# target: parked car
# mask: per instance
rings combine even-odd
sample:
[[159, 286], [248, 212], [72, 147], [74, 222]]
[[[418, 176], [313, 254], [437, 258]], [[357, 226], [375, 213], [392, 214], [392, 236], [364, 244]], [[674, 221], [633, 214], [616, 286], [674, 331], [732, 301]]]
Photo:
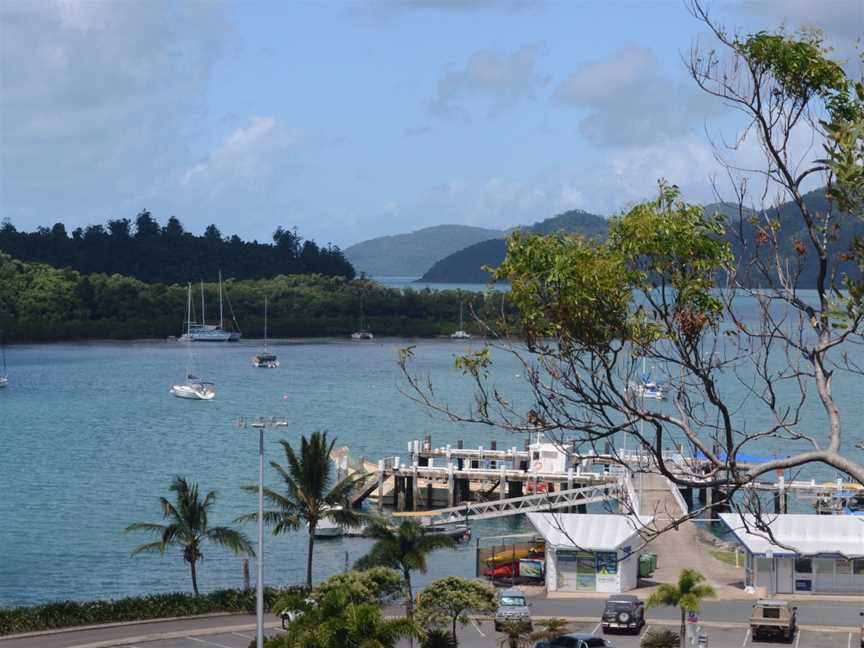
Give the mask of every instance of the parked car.
[[541, 641], [536, 643], [534, 648], [615, 648], [615, 644], [609, 640], [589, 634], [575, 633], [577, 634], [567, 634], [550, 641]]
[[630, 631], [639, 633], [645, 624], [645, 609], [644, 602], [634, 595], [617, 594], [608, 598], [601, 618], [601, 622], [604, 633], [612, 630], [621, 631]]
[[533, 625], [530, 614], [530, 606], [524, 593], [520, 588], [506, 588], [498, 595], [498, 606], [495, 615], [494, 625], [496, 631], [500, 631], [501, 627], [504, 623], [516, 623], [525, 625], [529, 630], [533, 629]]
[[[864, 623], [863, 621], [861, 626], [860, 633], [860, 644], [861, 648], [864, 648]], [[860, 612], [860, 616], [864, 617], [864, 611]]]
[[782, 600], [766, 599], [760, 599], [754, 603], [751, 611], [750, 628], [754, 640], [762, 639], [766, 637], [780, 637], [788, 641], [792, 640], [795, 636], [797, 628], [797, 608]]

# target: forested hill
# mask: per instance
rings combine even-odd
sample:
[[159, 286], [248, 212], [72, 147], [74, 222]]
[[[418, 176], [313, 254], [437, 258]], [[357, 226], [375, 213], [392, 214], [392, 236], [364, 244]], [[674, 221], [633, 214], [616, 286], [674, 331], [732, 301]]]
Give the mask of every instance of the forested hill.
[[45, 263], [55, 267], [71, 268], [85, 274], [97, 273], [126, 275], [145, 282], [169, 284], [215, 278], [220, 269], [225, 276], [240, 279], [266, 278], [278, 275], [315, 274], [353, 278], [356, 272], [337, 246], [318, 246], [313, 240], [303, 240], [296, 232], [279, 227], [273, 234], [273, 244], [243, 241], [236, 235], [225, 238], [215, 225], [208, 226], [203, 235], [195, 235], [185, 230], [177, 218], [171, 217], [163, 226], [145, 209], [132, 221], [128, 219], [111, 220], [105, 225], [96, 225], [75, 229], [70, 236], [62, 223], [28, 232], [19, 231], [7, 220], [0, 228], [0, 250], [19, 260]]
[[[245, 340], [263, 336], [265, 296], [269, 298], [268, 330], [271, 338], [329, 336], [347, 337], [358, 328], [362, 302], [366, 326], [377, 336], [411, 337], [449, 335], [457, 328], [460, 301], [488, 321], [493, 321], [503, 304], [511, 321], [516, 316], [508, 300], [502, 296], [487, 297], [481, 293], [400, 289], [391, 288], [366, 280], [316, 275], [281, 275], [270, 279], [226, 281], [225, 289]], [[53, 341], [83, 339], [165, 338], [170, 335], [179, 336], [183, 329], [187, 295], [185, 286], [145, 283], [130, 277], [100, 274], [84, 275], [72, 269], [59, 269], [40, 263], [24, 263], [0, 252], [0, 330], [5, 341]], [[218, 286], [214, 283], [206, 283], [204, 289], [208, 303], [216, 302]], [[469, 317], [464, 328], [475, 333], [481, 333]]]
[[[443, 283], [484, 283], [490, 280], [490, 275], [481, 268], [485, 266], [496, 267], [502, 263], [506, 254], [506, 241], [502, 239], [491, 239], [467, 247], [438, 261], [421, 277], [420, 282]], [[558, 232], [572, 233], [604, 240], [608, 233], [608, 222], [605, 218], [579, 210], [572, 210], [523, 228], [527, 231], [543, 234]]]
[[460, 225], [441, 225], [425, 228], [410, 233], [374, 238], [345, 248], [345, 254], [357, 271], [379, 276], [418, 276], [423, 274], [437, 261], [474, 243], [504, 236], [503, 231]]

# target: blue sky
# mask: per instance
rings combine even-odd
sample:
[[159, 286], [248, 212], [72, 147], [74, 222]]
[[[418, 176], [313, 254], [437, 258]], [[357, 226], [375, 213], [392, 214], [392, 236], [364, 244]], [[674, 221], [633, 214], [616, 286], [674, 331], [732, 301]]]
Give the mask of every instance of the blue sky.
[[[24, 229], [61, 220], [71, 227], [134, 215], [145, 206], [161, 221], [174, 213], [194, 232], [214, 221], [224, 233], [266, 240], [277, 225], [297, 226], [303, 236], [346, 246], [364, 239], [448, 222], [500, 228], [537, 221], [573, 207], [608, 215], [651, 195], [661, 175], [680, 185], [692, 201], [713, 201], [710, 179], [718, 170], [705, 134], [731, 133], [737, 122], [725, 109], [697, 93], [680, 60], [704, 29], [680, 1], [383, 0], [366, 2], [75, 2], [30, 2], [7, 0], [0, 7], [0, 215]], [[854, 41], [864, 30], [864, 4], [857, 0], [730, 0], [709, 5], [720, 22], [745, 31], [806, 25], [821, 27], [841, 58], [854, 56]]]

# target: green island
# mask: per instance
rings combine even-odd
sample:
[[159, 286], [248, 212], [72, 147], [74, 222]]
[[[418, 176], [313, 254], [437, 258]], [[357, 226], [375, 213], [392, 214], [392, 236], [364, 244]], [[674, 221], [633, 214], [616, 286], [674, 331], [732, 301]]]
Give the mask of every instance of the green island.
[[[264, 324], [264, 296], [269, 300], [268, 326], [270, 337], [346, 336], [359, 328], [361, 309], [365, 314], [366, 326], [378, 336], [430, 337], [452, 333], [456, 327], [461, 299], [467, 313], [473, 308], [484, 320], [500, 312], [503, 299], [506, 309], [508, 302], [500, 292], [490, 294], [389, 288], [368, 280], [316, 274], [282, 275], [267, 279], [226, 280], [225, 291], [242, 330], [248, 338], [262, 337]], [[162, 338], [183, 333], [187, 291], [186, 285], [153, 283], [118, 274], [83, 274], [76, 270], [56, 268], [46, 264], [23, 262], [0, 252], [0, 328], [8, 342], [102, 339]], [[218, 300], [218, 284], [204, 283], [207, 302], [214, 305]], [[472, 327], [471, 318], [466, 316], [466, 327]]]

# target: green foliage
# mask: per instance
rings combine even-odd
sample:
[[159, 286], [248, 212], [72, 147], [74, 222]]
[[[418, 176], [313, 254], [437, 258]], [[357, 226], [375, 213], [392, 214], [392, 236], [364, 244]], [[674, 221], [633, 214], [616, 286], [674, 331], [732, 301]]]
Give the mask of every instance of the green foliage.
[[694, 570], [684, 569], [680, 573], [677, 585], [661, 584], [654, 593], [650, 595], [646, 603], [647, 607], [668, 606], [675, 606], [686, 612], [696, 613], [700, 610], [702, 600], [708, 598], [716, 598], [716, 593], [712, 587], [705, 583], [705, 577]]
[[[732, 257], [729, 244], [723, 240], [723, 219], [717, 215], [706, 215], [702, 207], [681, 202], [677, 189], [661, 182], [659, 199], [637, 205], [624, 215], [611, 220], [609, 238], [601, 243], [579, 237], [557, 235], [548, 237], [513, 235], [509, 241], [507, 258], [496, 272], [496, 277], [511, 282], [512, 299], [520, 313], [523, 327], [530, 339], [551, 337], [565, 344], [603, 352], [614, 339], [630, 339], [643, 346], [658, 337], [680, 334], [691, 340], [717, 321], [722, 311], [722, 304], [711, 292], [718, 272], [730, 264]], [[651, 290], [660, 284], [669, 290], [673, 300], [665, 329], [650, 323], [640, 310], [631, 315], [634, 292]]]
[[404, 618], [386, 619], [377, 603], [353, 603], [344, 592], [333, 590], [324, 595], [319, 603], [298, 616], [289, 626], [287, 633], [267, 640], [266, 648], [392, 648], [402, 639], [410, 636], [419, 638], [421, 634], [414, 623]]
[[406, 597], [406, 610], [409, 617], [413, 615], [413, 592], [411, 582], [411, 571], [427, 572], [427, 554], [441, 548], [453, 548], [456, 544], [453, 539], [445, 536], [437, 536], [427, 535], [421, 523], [410, 519], [403, 520], [398, 527], [393, 528], [383, 519], [373, 519], [363, 533], [377, 541], [366, 555], [360, 558], [355, 564], [356, 569], [364, 570], [379, 566], [390, 567], [401, 571]]
[[128, 525], [124, 531], [143, 531], [154, 535], [159, 539], [138, 546], [132, 551], [132, 555], [157, 552], [163, 555], [168, 548], [175, 547], [180, 549], [184, 559], [190, 566], [193, 589], [196, 596], [199, 592], [197, 582], [196, 563], [203, 559], [202, 547], [204, 543], [212, 543], [226, 548], [237, 554], [254, 554], [251, 544], [244, 534], [230, 527], [218, 526], [209, 526], [209, 514], [215, 503], [217, 495], [215, 491], [210, 491], [201, 498], [197, 484], [189, 484], [184, 477], [176, 476], [169, 488], [175, 496], [174, 503], [163, 497], [159, 499], [163, 517], [167, 524], [138, 522]]
[[444, 626], [449, 625], [451, 633], [455, 638], [457, 623], [465, 626], [469, 621], [469, 615], [495, 611], [496, 604], [495, 592], [493, 588], [482, 582], [452, 576], [434, 581], [420, 596], [415, 619], [425, 627]]
[[662, 629], [654, 628], [646, 632], [641, 641], [640, 648], [678, 648], [681, 640], [679, 634], [669, 629], [664, 628]]
[[[480, 293], [389, 288], [366, 280], [347, 281], [343, 278], [317, 275], [281, 275], [267, 280], [225, 281], [225, 289], [244, 332], [253, 336], [263, 334], [263, 305], [265, 295], [269, 301], [269, 332], [272, 337], [346, 336], [358, 328], [362, 299], [368, 328], [378, 335], [426, 337], [452, 333], [456, 325], [461, 298], [485, 320], [494, 320], [502, 306], [501, 297], [487, 297]], [[148, 284], [126, 276], [97, 274], [82, 275], [72, 270], [61, 270], [45, 265], [17, 261], [0, 252], [0, 326], [7, 341], [49, 341], [86, 338], [99, 339], [161, 338], [182, 333], [186, 302], [186, 285]], [[207, 303], [214, 304], [218, 299], [218, 285], [204, 284]], [[512, 307], [505, 299], [505, 306], [512, 315]], [[472, 331], [470, 319], [465, 328]]]
[[420, 644], [420, 648], [458, 648], [458, 643], [455, 637], [449, 632], [442, 629], [434, 628], [427, 631]]
[[373, 567], [364, 571], [351, 571], [335, 575], [315, 587], [311, 593], [311, 598], [316, 601], [320, 601], [332, 591], [343, 592], [351, 603], [375, 602], [382, 604], [390, 601], [402, 592], [402, 582], [400, 573], [392, 568], [384, 567]]
[[498, 640], [497, 645], [501, 648], [531, 648], [535, 642], [532, 631], [526, 623], [508, 621], [501, 624], [500, 631], [504, 636]]
[[[116, 600], [79, 601], [59, 601], [33, 607], [0, 608], [0, 635], [39, 631], [76, 626], [196, 615], [220, 612], [254, 613], [256, 602], [254, 590], [238, 590], [226, 589], [202, 594], [197, 596], [185, 593], [172, 593], [156, 594], [140, 597], [129, 597]], [[265, 588], [265, 607], [271, 610], [276, 599], [284, 594], [284, 590]]]
[[[264, 498], [272, 508], [264, 511], [263, 522], [272, 528], [273, 536], [298, 529], [305, 523], [308, 533], [306, 588], [311, 589], [315, 530], [321, 521], [327, 520], [346, 527], [357, 527], [362, 517], [352, 509], [349, 497], [354, 488], [366, 478], [362, 475], [352, 475], [334, 483], [332, 475], [333, 467], [330, 455], [336, 440], [328, 440], [326, 432], [315, 431], [310, 437], [302, 436], [299, 453], [284, 439], [280, 441], [285, 455], [286, 466], [271, 460], [270, 465], [277, 473], [283, 485], [283, 493], [268, 487], [263, 490]], [[236, 522], [256, 522], [258, 514], [257, 510], [237, 518]], [[244, 491], [254, 494], [258, 493], [258, 485], [243, 486]]]
[[137, 214], [134, 226], [128, 218], [109, 221], [106, 226], [96, 225], [75, 229], [70, 238], [61, 222], [50, 228], [40, 227], [34, 232], [20, 232], [7, 220], [0, 227], [0, 250], [20, 259], [69, 268], [85, 273], [119, 274], [132, 276], [142, 281], [169, 283], [189, 281], [204, 277], [215, 277], [220, 270], [231, 276], [246, 279], [269, 277], [280, 274], [318, 274], [353, 278], [356, 272], [338, 247], [330, 245], [322, 247], [311, 240], [304, 241], [296, 231], [278, 227], [273, 235], [273, 244], [242, 241], [237, 235], [225, 239], [214, 225], [209, 225], [202, 237], [186, 232], [177, 219], [172, 216], [162, 228], [147, 210]]
[[521, 315], [523, 328], [529, 338], [553, 337], [566, 342], [572, 341], [588, 347], [601, 347], [622, 333], [626, 324], [630, 290], [623, 257], [604, 244], [576, 236], [554, 235], [546, 237], [516, 232], [508, 241], [507, 257], [494, 274], [496, 279], [510, 282], [512, 300]]

